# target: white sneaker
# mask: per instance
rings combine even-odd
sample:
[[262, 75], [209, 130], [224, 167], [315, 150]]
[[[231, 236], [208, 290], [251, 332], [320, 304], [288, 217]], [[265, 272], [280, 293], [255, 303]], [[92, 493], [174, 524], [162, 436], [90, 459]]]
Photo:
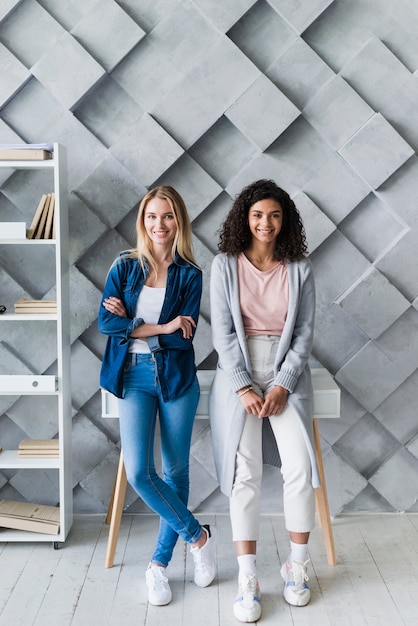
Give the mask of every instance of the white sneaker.
[[217, 529], [208, 525], [203, 525], [203, 530], [207, 535], [207, 540], [202, 548], [195, 547], [191, 547], [190, 551], [193, 557], [195, 569], [194, 574], [194, 581], [197, 586], [202, 587], [207, 587], [214, 580], [217, 570], [216, 559]]
[[307, 572], [307, 565], [310, 561], [308, 560], [304, 562], [296, 561], [289, 562], [287, 559], [281, 569], [281, 575], [285, 583], [284, 590], [284, 599], [290, 604], [294, 606], [305, 606], [310, 600], [311, 595], [309, 588], [306, 583], [309, 579]]
[[172, 600], [172, 594], [166, 574], [166, 569], [161, 566], [157, 566], [151, 565], [146, 571], [146, 583], [148, 590], [148, 600], [150, 604], [157, 606], [167, 605]]
[[252, 576], [247, 576], [239, 579], [238, 594], [233, 606], [233, 611], [234, 615], [239, 621], [248, 623], [257, 621], [261, 615], [261, 606], [260, 601], [261, 595], [259, 585], [257, 581], [256, 574]]

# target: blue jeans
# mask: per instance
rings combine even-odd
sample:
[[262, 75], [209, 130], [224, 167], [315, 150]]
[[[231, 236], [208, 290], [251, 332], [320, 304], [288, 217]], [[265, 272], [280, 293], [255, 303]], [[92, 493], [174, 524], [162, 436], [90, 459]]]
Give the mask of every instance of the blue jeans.
[[[160, 529], [151, 562], [167, 566], [170, 560], [179, 535], [185, 542], [194, 543], [199, 539], [202, 531], [200, 524], [187, 508], [189, 492], [189, 455], [193, 425], [200, 392], [197, 376], [192, 386], [183, 396], [175, 400], [164, 402], [161, 396], [159, 385], [156, 377], [154, 360], [150, 354], [132, 354], [127, 357], [124, 374], [124, 398], [118, 400], [120, 420], [120, 431], [124, 462], [128, 480], [136, 492], [151, 509], [160, 516]], [[154, 461], [154, 443], [157, 414], [160, 422], [163, 479], [156, 472]]]

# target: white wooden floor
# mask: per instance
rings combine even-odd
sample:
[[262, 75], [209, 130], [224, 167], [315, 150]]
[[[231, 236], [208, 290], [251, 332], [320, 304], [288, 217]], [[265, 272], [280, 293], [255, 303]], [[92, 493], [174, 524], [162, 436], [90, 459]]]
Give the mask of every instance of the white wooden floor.
[[[144, 575], [157, 529], [157, 519], [153, 516], [123, 516], [114, 568], [104, 569], [104, 562], [108, 529], [102, 516], [77, 516], [67, 542], [58, 550], [54, 550], [51, 543], [0, 543], [0, 626], [88, 626], [95, 624], [102, 626], [226, 626], [239, 624], [232, 615], [232, 604], [236, 591], [237, 570], [228, 516], [200, 516], [200, 522], [216, 523], [220, 534], [218, 554], [219, 573], [216, 581], [206, 589], [197, 588], [193, 582], [193, 566], [188, 549], [179, 541], [168, 571], [173, 592], [173, 602], [165, 607], [148, 606]], [[279, 572], [281, 561], [287, 557], [288, 541], [281, 516], [262, 516], [262, 531], [257, 562], [262, 596], [263, 613], [259, 623], [268, 626], [385, 626], [418, 625], [418, 515], [377, 515], [338, 517], [333, 523], [338, 564], [334, 567], [327, 565], [321, 529], [314, 530], [310, 542], [310, 585], [312, 593], [311, 604], [302, 608], [289, 607], [282, 598], [282, 584]]]

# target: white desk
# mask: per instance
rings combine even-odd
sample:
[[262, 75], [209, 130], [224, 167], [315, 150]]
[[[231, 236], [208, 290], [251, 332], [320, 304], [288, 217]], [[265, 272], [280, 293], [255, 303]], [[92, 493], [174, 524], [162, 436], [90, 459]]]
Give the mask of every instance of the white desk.
[[[340, 390], [327, 370], [323, 368], [312, 369], [312, 377], [314, 392], [314, 413], [316, 418], [340, 418]], [[210, 387], [214, 376], [214, 370], [199, 370], [197, 374], [200, 386], [200, 398], [196, 413], [196, 419], [208, 419], [208, 399]], [[118, 409], [117, 398], [107, 391], [102, 390], [102, 418], [119, 418]]]
[[[328, 563], [332, 566], [336, 564], [335, 550], [330, 516], [317, 420], [324, 418], [340, 418], [340, 390], [327, 370], [323, 368], [312, 369], [312, 377], [314, 392], [314, 443], [321, 483], [321, 487], [315, 490], [317, 514], [320, 526], [323, 530]], [[118, 468], [106, 518], [106, 522], [110, 524], [108, 543], [105, 564], [106, 568], [113, 566], [116, 548], [127, 485], [127, 480], [121, 451]], [[198, 370], [198, 376], [200, 387], [200, 398], [196, 414], [196, 419], [208, 419], [208, 399], [210, 387], [214, 374], [214, 370]], [[102, 418], [119, 418], [117, 399], [109, 392], [102, 390]]]

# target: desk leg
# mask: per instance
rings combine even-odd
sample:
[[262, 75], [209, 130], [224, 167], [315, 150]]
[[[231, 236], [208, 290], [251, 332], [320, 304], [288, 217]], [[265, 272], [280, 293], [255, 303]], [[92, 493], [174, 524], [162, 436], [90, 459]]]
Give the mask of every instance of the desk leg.
[[328, 564], [331, 565], [336, 565], [336, 558], [333, 534], [330, 516], [327, 492], [325, 478], [320, 441], [317, 419], [314, 417], [313, 424], [314, 442], [320, 480], [321, 482], [321, 486], [315, 490], [316, 507], [319, 521], [319, 524], [323, 531]]
[[123, 459], [123, 455], [121, 450], [117, 473], [109, 506], [106, 522], [109, 523], [108, 519], [110, 518], [110, 524], [109, 533], [105, 563], [105, 568], [109, 568], [113, 566], [117, 542], [127, 487], [127, 479]]
[[108, 508], [106, 516], [105, 521], [106, 524], [110, 524], [111, 520], [114, 503], [116, 488], [117, 483], [118, 479], [118, 469], [114, 480], [114, 481], [111, 494], [109, 501]]

